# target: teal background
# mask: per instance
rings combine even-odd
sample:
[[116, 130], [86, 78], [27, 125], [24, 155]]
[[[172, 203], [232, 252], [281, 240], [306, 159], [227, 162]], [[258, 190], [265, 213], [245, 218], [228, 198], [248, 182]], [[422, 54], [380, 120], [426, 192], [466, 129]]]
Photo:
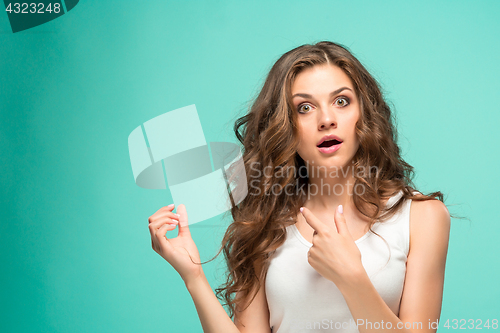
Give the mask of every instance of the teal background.
[[[498, 174], [499, 111], [498, 94], [500, 71], [500, 1], [422, 1], [413, 4], [401, 1], [326, 1], [167, 1], [82, 1], [66, 15], [35, 28], [13, 34], [5, 12], [0, 14], [0, 267], [0, 331], [8, 332], [202, 332], [195, 307], [178, 274], [152, 250], [147, 217], [172, 201], [168, 191], [142, 189], [134, 183], [126, 139], [134, 128], [159, 114], [195, 103], [207, 141], [236, 141], [231, 128], [258, 90], [269, 68], [283, 53], [301, 44], [330, 39], [348, 46], [381, 83], [389, 100], [394, 104], [404, 157], [417, 171], [416, 183], [422, 191], [442, 190], [451, 212], [471, 220], [452, 220], [441, 323], [448, 319], [499, 319], [499, 267]], [[191, 227], [203, 261], [216, 254], [227, 221], [215, 218]], [[224, 270], [221, 257], [204, 267], [213, 289], [219, 286]]]

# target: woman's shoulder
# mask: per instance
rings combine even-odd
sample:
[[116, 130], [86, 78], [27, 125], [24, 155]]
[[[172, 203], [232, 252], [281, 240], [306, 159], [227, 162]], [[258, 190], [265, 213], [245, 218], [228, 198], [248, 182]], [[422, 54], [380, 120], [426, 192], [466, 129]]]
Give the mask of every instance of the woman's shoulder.
[[[440, 221], [444, 222], [449, 221], [450, 217], [449, 211], [446, 206], [442, 201], [435, 199], [428, 200], [412, 200], [411, 205], [411, 215], [420, 221], [430, 221], [428, 220], [436, 221]], [[422, 224], [427, 222], [419, 222]]]
[[421, 201], [417, 200], [412, 200], [410, 210], [410, 248], [412, 244], [428, 244], [431, 242], [435, 243], [446, 242], [447, 244], [451, 225], [450, 214], [445, 204], [438, 199]]

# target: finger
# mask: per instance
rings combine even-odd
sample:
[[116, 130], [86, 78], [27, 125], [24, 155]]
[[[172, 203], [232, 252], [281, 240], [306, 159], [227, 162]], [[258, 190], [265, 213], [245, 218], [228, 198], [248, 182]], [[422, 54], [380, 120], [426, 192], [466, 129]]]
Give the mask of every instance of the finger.
[[174, 215], [170, 217], [164, 216], [155, 221], [150, 223], [149, 226], [154, 228], [158, 228], [159, 227], [165, 223], [176, 224], [178, 224], [179, 221], [177, 220], [180, 219], [176, 216]]
[[174, 204], [169, 204], [171, 205], [165, 206], [161, 208], [156, 212], [149, 217], [149, 223], [150, 223], [157, 219], [158, 216], [163, 214], [167, 211], [171, 211], [173, 210], [175, 206]]
[[166, 233], [167, 233], [169, 226], [165, 225], [158, 229], [158, 230], [156, 234], [156, 238], [158, 243], [159, 243], [162, 254], [163, 252], [167, 258], [170, 254], [174, 252], [174, 248], [171, 243], [170, 243], [166, 237]]
[[164, 218], [169, 218], [173, 219], [178, 220], [178, 215], [172, 212], [167, 211], [154, 216], [151, 216], [149, 219], [149, 223], [153, 223]]
[[151, 235], [155, 235], [160, 227], [161, 227], [166, 224], [171, 226], [172, 227], [168, 229], [171, 230], [173, 230], [178, 223], [178, 221], [168, 218], [164, 218], [162, 219], [157, 221], [149, 224], [149, 228]]
[[321, 233], [325, 231], [328, 226], [326, 225], [315, 216], [314, 215], [310, 210], [305, 207], [301, 207], [300, 210], [306, 221], [317, 233]]
[[[159, 216], [152, 221], [149, 222], [149, 224], [154, 224], [162, 221], [174, 221], [179, 222], [179, 217], [177, 214], [169, 212]], [[169, 222], [171, 223], [173, 222]]]
[[157, 230], [153, 230], [152, 232], [151, 230], [151, 238], [152, 246], [155, 252], [156, 252], [160, 254], [160, 249], [159, 242], [157, 238], [157, 233], [156, 235]]
[[174, 224], [165, 224], [158, 228], [158, 229], [155, 233], [155, 234], [158, 238], [158, 236], [161, 228], [162, 232], [164, 232], [164, 236], [165, 236], [167, 231], [171, 231], [175, 229], [176, 225]]
[[185, 205], [183, 204], [182, 204], [177, 207], [177, 214], [179, 214], [179, 231], [178, 235], [182, 237], [183, 236], [191, 236], [188, 224], [188, 217]]
[[337, 228], [339, 234], [346, 236], [350, 236], [350, 234], [348, 229], [346, 223], [345, 217], [343, 213], [343, 206], [339, 205], [336, 210], [335, 213], [334, 218], [335, 224]]

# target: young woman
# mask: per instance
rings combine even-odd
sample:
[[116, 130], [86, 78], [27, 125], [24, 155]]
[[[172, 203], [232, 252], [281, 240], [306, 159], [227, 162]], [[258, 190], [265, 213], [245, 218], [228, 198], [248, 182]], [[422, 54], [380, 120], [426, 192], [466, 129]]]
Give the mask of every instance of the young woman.
[[[401, 158], [390, 109], [384, 100], [377, 82], [347, 49], [335, 43], [324, 41], [313, 45], [303, 45], [284, 54], [273, 66], [249, 113], [236, 121], [235, 132], [244, 149], [243, 159], [248, 182], [248, 193], [244, 200], [230, 211], [234, 220], [227, 229], [222, 245], [229, 272], [227, 282], [217, 290], [217, 295], [222, 294], [229, 311], [228, 315], [205, 278], [197, 249], [190, 235], [185, 205], [179, 205], [174, 215], [172, 205], [164, 207], [148, 218], [153, 248], [174, 267], [181, 276], [195, 303], [204, 331], [216, 333], [237, 332], [263, 333], [274, 332], [435, 332], [441, 309], [445, 266], [451, 219], [440, 191], [423, 196], [412, 183], [413, 168]], [[179, 224], [179, 236], [169, 239], [165, 235]]]

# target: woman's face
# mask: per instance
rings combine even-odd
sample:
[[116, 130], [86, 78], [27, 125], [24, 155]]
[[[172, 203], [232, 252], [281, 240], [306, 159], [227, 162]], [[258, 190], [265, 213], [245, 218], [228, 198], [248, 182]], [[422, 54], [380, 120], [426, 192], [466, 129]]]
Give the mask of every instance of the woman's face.
[[[302, 159], [314, 167], [320, 166], [333, 167], [344, 167], [350, 165], [351, 161], [358, 149], [359, 143], [355, 131], [355, 126], [361, 114], [359, 102], [350, 78], [337, 66], [326, 64], [305, 69], [297, 75], [291, 89], [292, 101], [297, 113], [300, 140], [298, 148], [298, 153]], [[333, 136], [341, 142], [331, 140], [320, 144], [323, 139], [333, 139], [326, 136]]]

